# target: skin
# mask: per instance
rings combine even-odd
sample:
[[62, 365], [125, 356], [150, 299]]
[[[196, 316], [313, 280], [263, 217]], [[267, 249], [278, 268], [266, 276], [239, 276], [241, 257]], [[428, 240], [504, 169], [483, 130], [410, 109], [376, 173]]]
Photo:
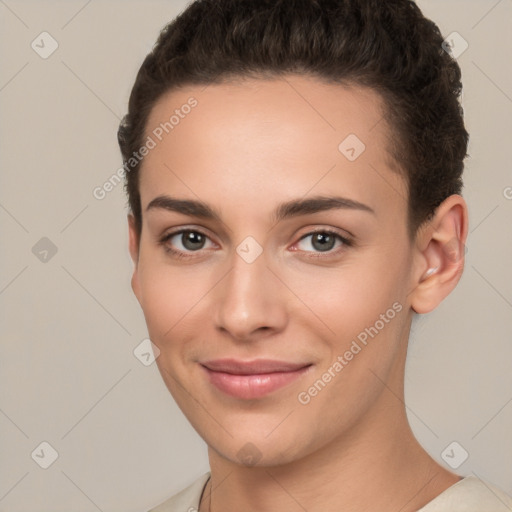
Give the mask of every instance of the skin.
[[[413, 313], [429, 313], [450, 293], [460, 278], [464, 262], [463, 244], [467, 235], [467, 206], [457, 194], [446, 199], [412, 241], [407, 233], [407, 188], [386, 150], [392, 131], [384, 120], [380, 95], [366, 88], [327, 84], [313, 78], [292, 75], [276, 80], [254, 79], [171, 91], [157, 102], [148, 120], [147, 135], [193, 95], [199, 103], [144, 159], [140, 177], [143, 223], [140, 237], [129, 214], [130, 252], [135, 265], [131, 286], [144, 312], [150, 338], [161, 351], [156, 363], [171, 394], [207, 445], [212, 476], [201, 503], [201, 511], [210, 510], [322, 511], [329, 510], [359, 511], [373, 509], [378, 502], [380, 511], [416, 511], [461, 478], [436, 463], [416, 441], [406, 418], [403, 387], [407, 345]], [[290, 384], [259, 399], [245, 400], [228, 396], [210, 384], [199, 361], [228, 357], [247, 360], [266, 358], [312, 364], [307, 372]], [[298, 394], [310, 388], [365, 329], [374, 325], [396, 302], [403, 307], [306, 406], [298, 401]], [[374, 212], [345, 208], [314, 212], [274, 222], [272, 214], [277, 205], [289, 200], [336, 195], [366, 204]], [[147, 205], [162, 194], [178, 198], [204, 201], [220, 214], [219, 222]], [[184, 245], [181, 234], [165, 243], [193, 257], [181, 260], [166, 252], [159, 239], [177, 228], [198, 229], [208, 237], [199, 251]], [[353, 240], [351, 247], [338, 241], [324, 253], [309, 233], [327, 228]], [[348, 134], [355, 134], [367, 147], [354, 162], [349, 161], [337, 148]], [[250, 235], [264, 251], [250, 264], [237, 253], [238, 245]], [[240, 455], [248, 452], [254, 457], [250, 463]], [[427, 277], [428, 268], [438, 269]]]

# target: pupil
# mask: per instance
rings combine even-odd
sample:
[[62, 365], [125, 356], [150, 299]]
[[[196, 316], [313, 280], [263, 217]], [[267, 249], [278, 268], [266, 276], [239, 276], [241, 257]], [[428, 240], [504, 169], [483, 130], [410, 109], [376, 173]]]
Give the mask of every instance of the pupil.
[[200, 249], [204, 243], [204, 239], [203, 235], [197, 232], [190, 232], [192, 231], [183, 233], [182, 240], [183, 246], [190, 250]]
[[[313, 246], [321, 251], [327, 251], [333, 248], [334, 237], [332, 235], [323, 233], [317, 233], [313, 238]], [[320, 242], [320, 245], [316, 245], [317, 242]]]

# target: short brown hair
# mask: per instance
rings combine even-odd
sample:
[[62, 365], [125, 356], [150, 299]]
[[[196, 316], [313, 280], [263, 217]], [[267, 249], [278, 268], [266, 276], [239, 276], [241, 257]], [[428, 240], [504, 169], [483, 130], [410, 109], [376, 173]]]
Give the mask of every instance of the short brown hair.
[[[153, 49], [146, 57], [139, 70], [130, 96], [128, 112], [120, 124], [118, 138], [125, 169], [132, 153], [142, 146], [147, 122], [151, 109], [163, 94], [180, 86], [216, 83], [239, 77], [257, 77], [276, 78], [286, 73], [297, 73], [316, 77], [329, 83], [352, 84], [370, 87], [381, 95], [386, 106], [386, 118], [393, 131], [390, 152], [404, 176], [408, 190], [408, 225], [412, 236], [423, 222], [429, 219], [443, 199], [462, 190], [462, 176], [468, 141], [459, 98], [462, 89], [460, 68], [455, 60], [442, 48], [443, 38], [436, 24], [424, 17], [417, 5], [410, 0], [196, 0], [162, 30]], [[140, 162], [126, 172], [125, 188], [139, 234], [142, 227], [142, 217], [139, 184]]]

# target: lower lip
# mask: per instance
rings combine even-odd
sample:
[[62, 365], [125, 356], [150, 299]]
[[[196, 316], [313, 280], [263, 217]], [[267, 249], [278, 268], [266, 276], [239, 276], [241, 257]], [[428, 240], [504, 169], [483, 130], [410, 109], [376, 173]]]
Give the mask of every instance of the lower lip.
[[296, 380], [306, 373], [311, 368], [308, 366], [295, 371], [260, 374], [244, 375], [232, 374], [214, 371], [204, 367], [209, 377], [210, 382], [220, 390], [229, 395], [238, 398], [247, 400], [260, 398], [287, 385]]

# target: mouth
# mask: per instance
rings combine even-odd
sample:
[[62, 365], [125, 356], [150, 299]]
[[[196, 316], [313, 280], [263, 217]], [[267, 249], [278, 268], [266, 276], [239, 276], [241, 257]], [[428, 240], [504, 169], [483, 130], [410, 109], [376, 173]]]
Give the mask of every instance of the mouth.
[[210, 383], [225, 394], [241, 399], [247, 400], [261, 398], [293, 382], [309, 371], [312, 363], [293, 363], [282, 361], [263, 359], [248, 361], [229, 359], [221, 359], [200, 363], [207, 375]]

